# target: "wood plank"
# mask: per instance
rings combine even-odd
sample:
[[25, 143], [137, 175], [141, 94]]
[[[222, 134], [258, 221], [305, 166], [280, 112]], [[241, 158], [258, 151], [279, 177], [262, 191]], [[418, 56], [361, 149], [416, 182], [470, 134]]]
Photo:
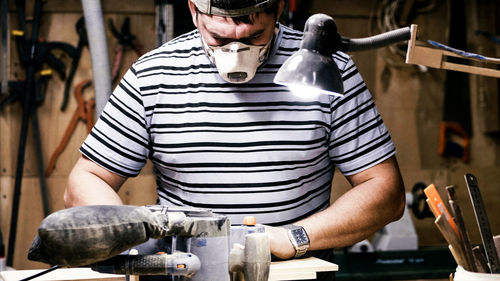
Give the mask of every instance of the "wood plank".
[[338, 265], [313, 257], [301, 259], [294, 259], [283, 261], [276, 262], [272, 262], [270, 269], [270, 273], [269, 280], [301, 280], [315, 278], [316, 276], [316, 272], [333, 271], [338, 271]]
[[500, 78], [500, 70], [481, 67], [475, 66], [464, 65], [455, 63], [443, 62], [442, 67], [440, 68], [444, 69], [463, 72], [467, 72], [467, 73], [498, 78]]
[[[57, 269], [41, 276], [31, 280], [38, 281], [44, 280], [65, 281], [73, 280], [102, 281], [122, 281], [126, 280], [124, 275], [107, 274], [99, 273], [94, 271], [89, 268], [60, 268], [62, 269]], [[0, 272], [0, 277], [5, 281], [15, 281], [32, 276], [33, 275], [42, 272], [43, 270], [15, 270], [11, 271], [4, 271]]]
[[268, 280], [270, 281], [291, 280], [307, 280], [316, 279], [316, 273], [314, 272], [287, 272], [273, 273], [271, 272]]
[[[408, 45], [406, 60], [406, 64], [416, 64], [441, 69], [451, 70], [492, 77], [500, 78], [500, 70], [486, 67], [486, 65], [484, 61], [473, 58], [464, 57], [448, 51], [440, 49], [421, 46], [417, 45], [416, 40], [417, 26], [413, 24], [411, 28], [412, 32], [412, 36]], [[471, 61], [482, 62], [482, 64], [475, 66], [463, 64], [448, 62], [444, 59], [447, 56], [459, 57]]]
[[[316, 278], [316, 272], [329, 271], [338, 271], [338, 265], [313, 257], [302, 259], [295, 259], [271, 263], [269, 281], [288, 280], [301, 280]], [[96, 272], [88, 268], [64, 268], [60, 269], [57, 269], [37, 278], [33, 279], [34, 281], [47, 280], [63, 281], [70, 280], [81, 280], [112, 281], [125, 280], [125, 276], [123, 275], [104, 274]], [[44, 270], [18, 270], [16, 271], [6, 271], [0, 272], [0, 277], [5, 281], [13, 281], [28, 277], [40, 272]]]

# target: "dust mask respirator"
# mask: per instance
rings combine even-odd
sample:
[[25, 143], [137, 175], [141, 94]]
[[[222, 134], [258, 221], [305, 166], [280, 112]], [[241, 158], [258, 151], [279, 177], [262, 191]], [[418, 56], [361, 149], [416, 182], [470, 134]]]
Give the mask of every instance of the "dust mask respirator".
[[232, 42], [222, 46], [208, 46], [202, 37], [203, 44], [210, 59], [215, 65], [221, 77], [225, 80], [231, 83], [244, 83], [250, 81], [255, 75], [257, 69], [267, 58], [272, 39], [265, 45], [263, 46], [248, 45], [237, 41]]

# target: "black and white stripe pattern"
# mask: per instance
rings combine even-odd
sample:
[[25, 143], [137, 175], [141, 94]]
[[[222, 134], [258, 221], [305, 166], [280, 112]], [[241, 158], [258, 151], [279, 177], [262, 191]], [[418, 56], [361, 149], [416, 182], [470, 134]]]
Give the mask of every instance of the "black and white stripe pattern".
[[274, 76], [282, 63], [299, 48], [302, 33], [281, 26], [270, 59], [260, 67], [254, 79], [248, 83], [236, 85], [224, 82], [203, 51], [199, 33], [194, 31], [177, 38], [140, 58], [127, 73], [113, 93], [101, 117], [81, 148], [83, 154], [108, 170], [127, 177], [136, 176], [149, 158], [155, 166], [160, 204], [202, 207], [230, 216], [232, 223], [240, 223], [245, 215], [254, 215], [259, 223], [283, 224], [295, 221], [327, 207], [330, 199], [331, 183], [335, 166], [347, 176], [362, 171], [394, 155], [395, 149], [388, 132], [357, 69], [348, 55], [339, 52], [333, 55], [342, 72], [346, 96], [342, 98], [327, 96], [306, 100], [290, 94], [287, 88], [273, 83]]

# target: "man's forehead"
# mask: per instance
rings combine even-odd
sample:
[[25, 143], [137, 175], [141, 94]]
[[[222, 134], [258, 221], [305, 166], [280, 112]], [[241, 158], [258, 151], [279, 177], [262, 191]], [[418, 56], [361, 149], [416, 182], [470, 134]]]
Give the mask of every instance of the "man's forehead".
[[[226, 33], [228, 32], [220, 32], [212, 30], [207, 30], [207, 31], [213, 38], [217, 38], [221, 39], [226, 38], [230, 38], [235, 37], [231, 34]], [[252, 38], [257, 37], [265, 33], [265, 29], [263, 28], [258, 28], [260, 29], [253, 30], [249, 32], [247, 32], [244, 36], [244, 38], [248, 39]]]
[[249, 38], [256, 37], [265, 33], [268, 30], [274, 30], [273, 17], [263, 13], [259, 13], [252, 24], [241, 23], [237, 24], [229, 17], [202, 15], [199, 18], [204, 30], [214, 38]]
[[[210, 0], [189, 0], [194, 3], [199, 11], [204, 14], [220, 16], [227, 17], [232, 17], [245, 16], [250, 14], [262, 12], [269, 8], [276, 2], [281, 0], [234, 0], [230, 1]], [[220, 2], [224, 2], [224, 5], [220, 4]]]

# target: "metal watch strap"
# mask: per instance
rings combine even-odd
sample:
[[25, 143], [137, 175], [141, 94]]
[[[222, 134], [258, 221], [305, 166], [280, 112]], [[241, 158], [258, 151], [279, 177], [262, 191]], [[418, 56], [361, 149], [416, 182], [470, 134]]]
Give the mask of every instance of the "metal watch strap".
[[[286, 226], [282, 226], [288, 230], [288, 236], [291, 242], [294, 247], [296, 252], [295, 253], [294, 258], [297, 258], [303, 256], [307, 251], [309, 247], [309, 238], [306, 231], [305, 230], [302, 226], [294, 225], [284, 225]], [[303, 232], [306, 242], [299, 245], [299, 243], [293, 233], [294, 230], [300, 230]]]

